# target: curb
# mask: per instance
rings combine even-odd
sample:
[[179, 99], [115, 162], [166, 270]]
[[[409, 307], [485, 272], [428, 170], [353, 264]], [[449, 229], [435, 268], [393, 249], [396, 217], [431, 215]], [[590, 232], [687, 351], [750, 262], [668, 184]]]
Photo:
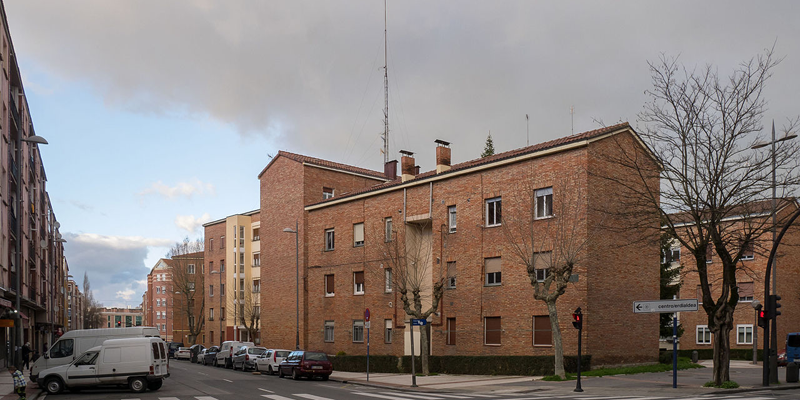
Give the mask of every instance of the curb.
[[742, 393], [762, 391], [771, 390], [793, 390], [800, 389], [800, 384], [796, 384], [788, 385], [784, 384], [784, 385], [777, 386], [769, 385], [771, 386], [754, 387], [716, 390], [709, 393], [710, 394], [717, 394], [738, 393]]

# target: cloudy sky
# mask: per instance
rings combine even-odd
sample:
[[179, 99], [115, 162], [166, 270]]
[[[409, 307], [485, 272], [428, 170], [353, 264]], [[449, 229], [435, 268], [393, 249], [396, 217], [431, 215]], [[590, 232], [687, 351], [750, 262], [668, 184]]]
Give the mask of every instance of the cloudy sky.
[[[66, 252], [71, 272], [79, 281], [87, 271], [97, 299], [106, 305], [139, 305], [147, 273], [174, 242], [201, 237], [204, 222], [259, 208], [257, 175], [278, 150], [287, 150], [382, 171], [383, 46], [384, 6], [382, 1], [144, 0], [77, 0], [71, 1], [5, 0], [6, 12], [36, 131], [51, 143], [42, 147], [50, 196], [67, 241]], [[478, 158], [489, 131], [499, 152], [526, 145], [526, 113], [530, 118], [531, 144], [570, 134], [621, 121], [635, 123], [651, 81], [646, 61], [674, 55], [691, 68], [712, 62], [723, 73], [772, 46], [784, 60], [775, 70], [766, 94], [771, 104], [767, 117], [779, 122], [800, 113], [796, 96], [800, 91], [800, 8], [793, 2], [673, 1], [388, 1], [390, 152], [394, 159], [400, 149], [414, 151], [423, 170], [434, 168], [434, 139], [452, 141], [453, 163]]]

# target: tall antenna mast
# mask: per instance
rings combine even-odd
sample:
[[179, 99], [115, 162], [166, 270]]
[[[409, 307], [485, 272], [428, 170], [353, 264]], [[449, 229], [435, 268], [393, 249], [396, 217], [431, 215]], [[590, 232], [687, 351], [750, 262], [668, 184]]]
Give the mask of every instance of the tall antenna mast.
[[570, 107], [571, 121], [571, 134], [574, 134], [574, 106], [572, 106]]
[[389, 108], [388, 85], [388, 52], [387, 29], [387, 0], [384, 0], [385, 11], [384, 48], [384, 59], [385, 63], [384, 68], [384, 90], [385, 94], [384, 123], [384, 132], [382, 136], [384, 144], [383, 152], [384, 158], [384, 163], [388, 163], [389, 159]]

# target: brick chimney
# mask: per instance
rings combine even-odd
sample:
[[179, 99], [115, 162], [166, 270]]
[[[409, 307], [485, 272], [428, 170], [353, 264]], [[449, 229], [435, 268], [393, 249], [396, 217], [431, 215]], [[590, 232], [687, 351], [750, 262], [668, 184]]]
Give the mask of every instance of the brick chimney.
[[435, 142], [437, 144], [436, 153], [436, 173], [438, 174], [448, 170], [451, 168], [451, 154], [450, 143], [439, 139], [435, 140]]
[[397, 177], [397, 167], [398, 161], [396, 160], [385, 162], [384, 171], [385, 178], [391, 181], [395, 180]]
[[401, 159], [401, 172], [402, 182], [413, 179], [416, 176], [415, 171], [415, 160], [413, 156], [414, 153], [409, 151], [401, 150], [400, 153], [402, 154]]

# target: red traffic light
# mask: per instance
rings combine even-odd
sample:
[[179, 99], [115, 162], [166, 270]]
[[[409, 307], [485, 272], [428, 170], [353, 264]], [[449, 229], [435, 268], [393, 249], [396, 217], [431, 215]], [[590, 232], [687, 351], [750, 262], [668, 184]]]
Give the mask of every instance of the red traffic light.
[[580, 308], [579, 308], [575, 310], [575, 311], [572, 315], [573, 319], [572, 323], [575, 329], [582, 329], [582, 313]]

